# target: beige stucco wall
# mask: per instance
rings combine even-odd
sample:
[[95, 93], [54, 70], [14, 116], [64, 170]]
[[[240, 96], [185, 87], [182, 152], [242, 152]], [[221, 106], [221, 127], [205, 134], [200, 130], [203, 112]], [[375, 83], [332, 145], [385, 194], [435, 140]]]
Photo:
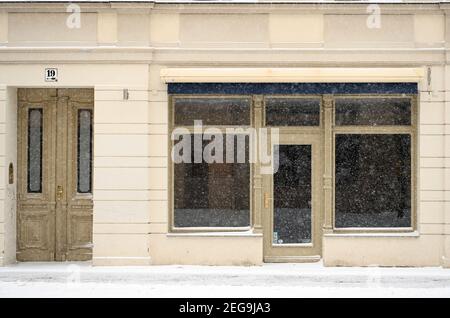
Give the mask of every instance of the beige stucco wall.
[[[0, 103], [1, 114], [0, 121], [1, 125], [10, 127], [11, 131], [15, 128], [15, 120], [13, 115], [17, 111], [13, 88], [18, 87], [90, 87], [95, 89], [94, 138], [94, 245], [94, 263], [107, 263], [106, 258], [111, 258], [114, 263], [149, 264], [148, 234], [150, 203], [150, 179], [148, 133], [150, 129], [148, 110], [148, 93], [145, 85], [148, 81], [148, 64], [94, 64], [90, 63], [81, 65], [71, 64], [57, 64], [61, 76], [58, 83], [44, 83], [42, 70], [49, 64], [10, 64], [1, 66], [1, 82], [12, 91], [6, 95], [6, 89], [0, 91], [3, 99]], [[13, 261], [15, 241], [11, 244], [4, 239], [4, 234], [8, 231], [15, 234], [15, 218], [7, 216], [10, 208], [14, 206], [14, 196], [5, 197], [5, 187], [10, 188], [7, 184], [7, 166], [10, 160], [15, 161], [15, 134], [6, 132], [3, 128], [0, 136], [2, 195], [0, 203], [5, 207], [0, 212], [1, 229], [0, 233], [1, 243], [1, 251], [5, 251], [6, 263]], [[123, 88], [129, 89], [129, 100], [122, 101]], [[4, 149], [7, 142], [9, 149]]]
[[444, 131], [445, 135], [444, 140], [444, 160], [443, 158], [444, 163], [443, 167], [444, 175], [444, 181], [443, 204], [444, 208], [443, 225], [444, 240], [443, 245], [443, 265], [450, 268], [450, 105], [448, 99], [448, 93], [450, 90], [450, 81], [449, 72], [450, 70], [446, 64], [445, 69], [445, 89], [444, 116]]
[[3, 154], [0, 163], [0, 265], [4, 264], [5, 236], [5, 195], [6, 189], [5, 162], [5, 158], [4, 158], [6, 150], [5, 147], [6, 139], [5, 141], [6, 123], [6, 107], [7, 95], [5, 86], [0, 86], [0, 123], [1, 127], [0, 144], [0, 152]]
[[[94, 183], [94, 265], [203, 264], [261, 264], [263, 256], [261, 235], [249, 234], [167, 235], [168, 221], [167, 143], [168, 139], [167, 86], [160, 77], [160, 69], [175, 67], [380, 67], [430, 67], [430, 84], [425, 77], [420, 83], [420, 122], [418, 184], [418, 229], [416, 233], [391, 235], [326, 235], [323, 242], [323, 257], [326, 265], [389, 265], [433, 266], [450, 263], [450, 106], [449, 102], [450, 82], [446, 48], [450, 39], [444, 28], [450, 21], [446, 16], [448, 7], [436, 5], [382, 5], [381, 29], [366, 28], [366, 5], [218, 5], [182, 6], [166, 4], [82, 4], [81, 29], [67, 29], [65, 22], [67, 15], [64, 4], [4, 4], [0, 6], [0, 263], [14, 261], [14, 218], [6, 217], [14, 204], [14, 196], [7, 194], [7, 161], [14, 160], [14, 90], [18, 87], [89, 87], [95, 88]], [[59, 67], [59, 83], [44, 83], [44, 67]], [[123, 100], [123, 89], [129, 89], [129, 100]]]

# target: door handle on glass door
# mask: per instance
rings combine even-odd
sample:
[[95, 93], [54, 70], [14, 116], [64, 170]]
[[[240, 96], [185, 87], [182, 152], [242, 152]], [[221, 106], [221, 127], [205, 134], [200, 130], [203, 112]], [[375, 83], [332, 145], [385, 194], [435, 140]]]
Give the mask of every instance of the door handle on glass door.
[[264, 195], [264, 208], [269, 208], [270, 206], [270, 202], [271, 198], [269, 197], [269, 193], [265, 192]]

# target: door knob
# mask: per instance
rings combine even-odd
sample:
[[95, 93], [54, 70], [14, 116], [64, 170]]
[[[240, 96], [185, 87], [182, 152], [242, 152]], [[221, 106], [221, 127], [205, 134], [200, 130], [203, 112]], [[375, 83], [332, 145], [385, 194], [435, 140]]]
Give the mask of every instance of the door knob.
[[58, 187], [57, 185], [56, 197], [59, 202], [62, 198], [63, 196], [63, 187], [59, 185]]

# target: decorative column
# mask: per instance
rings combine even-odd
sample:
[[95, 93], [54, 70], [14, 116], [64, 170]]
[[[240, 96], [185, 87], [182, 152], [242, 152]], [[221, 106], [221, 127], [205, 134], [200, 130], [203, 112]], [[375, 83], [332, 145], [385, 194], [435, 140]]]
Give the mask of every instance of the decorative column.
[[333, 232], [333, 217], [332, 213], [333, 205], [332, 180], [333, 166], [333, 137], [332, 133], [333, 125], [333, 100], [332, 95], [324, 95], [323, 98], [324, 120], [324, 171], [323, 179], [324, 195], [324, 216], [323, 233], [325, 234]]
[[[263, 178], [260, 172], [260, 161], [258, 157], [254, 159], [258, 159], [253, 165], [253, 227], [254, 233], [262, 233], [262, 184]], [[262, 108], [263, 100], [262, 96], [254, 96], [253, 100], [254, 120], [254, 127], [258, 135], [259, 133], [259, 129], [261, 128], [262, 116]], [[260, 138], [253, 138], [252, 142], [253, 147], [257, 146], [259, 150], [261, 146], [258, 143]], [[250, 148], [250, 151], [254, 151], [254, 149]], [[250, 136], [251, 139], [253, 136]]]

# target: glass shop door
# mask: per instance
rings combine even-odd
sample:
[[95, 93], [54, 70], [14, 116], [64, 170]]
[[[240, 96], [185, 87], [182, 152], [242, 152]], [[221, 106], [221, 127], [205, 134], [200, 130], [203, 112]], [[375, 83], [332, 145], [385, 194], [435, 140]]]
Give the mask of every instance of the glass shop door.
[[273, 174], [263, 175], [263, 202], [262, 207], [264, 242], [264, 262], [308, 262], [320, 260], [322, 243], [322, 209], [320, 197], [321, 185], [321, 136], [317, 134], [300, 134], [290, 133], [288, 134], [280, 134], [279, 140], [277, 144], [270, 142], [270, 151], [275, 169]]

